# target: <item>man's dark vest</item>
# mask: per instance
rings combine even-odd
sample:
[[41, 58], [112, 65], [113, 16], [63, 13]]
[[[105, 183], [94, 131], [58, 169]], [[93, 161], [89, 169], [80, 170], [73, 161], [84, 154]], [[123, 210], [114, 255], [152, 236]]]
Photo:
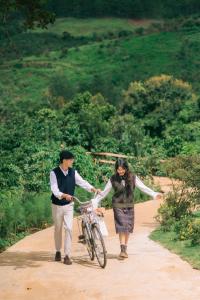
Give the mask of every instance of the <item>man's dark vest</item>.
[[[73, 196], [74, 195], [75, 187], [75, 171], [73, 168], [69, 168], [68, 170], [68, 174], [65, 176], [60, 168], [61, 167], [57, 167], [54, 169], [53, 170], [56, 176], [58, 185], [58, 189], [63, 193], [68, 194]], [[52, 193], [51, 197], [52, 203], [58, 205], [62, 206], [71, 203], [71, 201], [68, 201], [64, 199], [59, 199]]]
[[116, 174], [111, 177], [111, 181], [114, 192], [112, 199], [112, 206], [118, 208], [124, 208], [133, 207], [134, 205], [134, 197], [135, 181], [135, 177], [132, 173], [130, 176], [131, 176], [131, 180], [130, 185], [129, 187], [123, 185], [122, 183], [122, 179]]

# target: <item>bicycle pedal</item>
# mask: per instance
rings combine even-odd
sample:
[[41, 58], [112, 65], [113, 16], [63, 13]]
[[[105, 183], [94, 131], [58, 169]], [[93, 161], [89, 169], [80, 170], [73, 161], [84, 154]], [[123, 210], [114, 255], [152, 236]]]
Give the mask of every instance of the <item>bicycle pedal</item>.
[[86, 244], [85, 240], [78, 240], [78, 243]]
[[84, 235], [79, 235], [78, 238], [80, 240], [84, 239]]

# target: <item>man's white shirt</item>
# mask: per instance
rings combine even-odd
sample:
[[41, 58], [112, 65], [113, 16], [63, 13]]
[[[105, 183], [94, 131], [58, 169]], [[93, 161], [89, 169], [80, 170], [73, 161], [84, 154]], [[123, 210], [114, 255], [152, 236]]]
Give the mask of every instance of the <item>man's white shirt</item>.
[[[59, 199], [61, 199], [63, 194], [59, 189], [58, 186], [56, 175], [54, 171], [52, 170], [50, 173], [50, 182], [51, 190], [55, 197]], [[75, 184], [81, 187], [89, 192], [91, 192], [91, 189], [94, 188], [91, 184], [82, 178], [80, 174], [75, 170]], [[67, 171], [64, 170], [60, 167], [61, 170], [66, 177], [68, 173], [68, 169]]]

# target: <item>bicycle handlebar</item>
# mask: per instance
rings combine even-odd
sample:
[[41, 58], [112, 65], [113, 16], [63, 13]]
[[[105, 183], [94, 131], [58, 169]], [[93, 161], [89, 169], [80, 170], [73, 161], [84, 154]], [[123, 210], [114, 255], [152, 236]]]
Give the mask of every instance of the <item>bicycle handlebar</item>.
[[[91, 200], [87, 201], [80, 201], [77, 197], [73, 196], [74, 201], [75, 200], [80, 204], [88, 204], [92, 201]], [[95, 192], [94, 197], [96, 197], [97, 193], [98, 192]]]
[[92, 201], [81, 201], [76, 197], [74, 195], [72, 199], [76, 201], [80, 204], [87, 204], [91, 202]]

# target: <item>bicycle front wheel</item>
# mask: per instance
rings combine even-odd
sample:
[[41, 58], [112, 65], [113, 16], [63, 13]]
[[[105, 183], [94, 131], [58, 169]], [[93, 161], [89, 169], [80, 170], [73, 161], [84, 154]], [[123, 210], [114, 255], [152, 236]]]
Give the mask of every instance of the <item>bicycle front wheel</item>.
[[86, 245], [87, 250], [91, 260], [93, 261], [94, 259], [94, 254], [93, 245], [91, 239], [91, 233], [90, 235], [89, 230], [85, 223], [86, 222], [82, 222], [82, 234], [83, 234]]
[[103, 238], [103, 237], [97, 224], [93, 224], [92, 229], [92, 233], [94, 245], [94, 251], [99, 264], [101, 268], [105, 268], [106, 264], [107, 264], [107, 260], [105, 244]]

